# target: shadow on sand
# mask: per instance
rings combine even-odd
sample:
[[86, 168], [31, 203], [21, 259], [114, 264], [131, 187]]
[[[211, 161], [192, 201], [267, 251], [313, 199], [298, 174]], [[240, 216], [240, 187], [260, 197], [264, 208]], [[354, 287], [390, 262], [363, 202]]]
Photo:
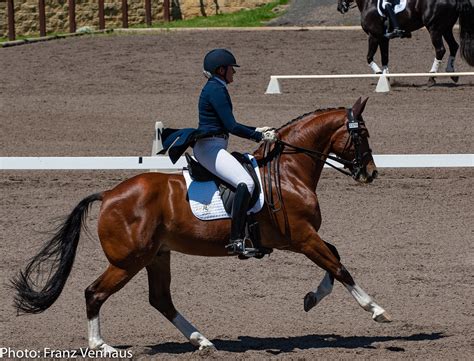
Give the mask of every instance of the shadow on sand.
[[[219, 351], [233, 352], [258, 351], [266, 351], [271, 354], [278, 354], [292, 352], [298, 349], [302, 350], [328, 348], [338, 348], [351, 349], [362, 348], [375, 349], [374, 343], [379, 343], [395, 341], [430, 341], [442, 339], [447, 336], [442, 333], [419, 333], [408, 336], [354, 336], [346, 337], [333, 334], [297, 336], [291, 337], [257, 337], [241, 336], [236, 340], [225, 340], [217, 339], [211, 340]], [[147, 355], [153, 355], [161, 353], [176, 354], [181, 354], [195, 352], [197, 349], [188, 342], [179, 343], [175, 342], [170, 342], [152, 346], [148, 346]], [[405, 350], [401, 347], [387, 346], [385, 349], [396, 352]]]

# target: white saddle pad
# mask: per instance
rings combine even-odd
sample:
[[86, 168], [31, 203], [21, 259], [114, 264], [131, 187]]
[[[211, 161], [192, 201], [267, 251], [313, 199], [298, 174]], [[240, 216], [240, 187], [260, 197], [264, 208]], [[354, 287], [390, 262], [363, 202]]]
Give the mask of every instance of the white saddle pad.
[[[392, 2], [394, 5], [394, 13], [396, 14], [401, 12], [406, 9], [407, 0], [397, 0]], [[387, 0], [378, 0], [377, 4], [377, 8], [380, 15], [380, 16], [385, 17], [383, 10], [384, 9], [386, 4], [387, 4]]]
[[[212, 220], [232, 217], [225, 210], [223, 203], [219, 194], [219, 190], [214, 181], [202, 182], [197, 182], [192, 180], [187, 170], [183, 170], [183, 175], [185, 179], [188, 191], [189, 204], [194, 215], [201, 220]], [[256, 213], [260, 211], [264, 203], [264, 197], [263, 192], [261, 192], [257, 201], [252, 209], [250, 209], [248, 213]], [[251, 161], [257, 174], [260, 185], [260, 189], [263, 189], [259, 170], [256, 159], [251, 154], [245, 154]]]

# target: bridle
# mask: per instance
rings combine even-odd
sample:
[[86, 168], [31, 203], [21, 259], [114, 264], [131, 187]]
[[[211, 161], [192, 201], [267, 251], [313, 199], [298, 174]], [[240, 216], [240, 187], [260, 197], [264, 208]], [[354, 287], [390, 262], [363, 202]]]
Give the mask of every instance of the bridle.
[[[283, 213], [285, 224], [285, 236], [288, 240], [291, 238], [289, 225], [282, 196], [280, 170], [280, 159], [282, 154], [305, 154], [332, 167], [340, 172], [353, 178], [358, 179], [371, 159], [372, 151], [369, 146], [365, 152], [362, 148], [363, 132], [368, 133], [362, 118], [354, 117], [352, 109], [346, 109], [347, 121], [346, 125], [349, 136], [346, 141], [345, 145], [341, 154], [346, 154], [352, 145], [354, 145], [355, 156], [353, 160], [349, 161], [340, 157], [325, 153], [293, 145], [281, 140], [276, 140], [272, 150], [270, 143], [265, 143], [264, 148], [264, 156], [257, 161], [259, 167], [267, 166], [266, 172], [263, 172], [263, 189], [266, 202], [272, 216], [273, 222], [277, 223], [275, 213], [283, 209]], [[327, 161], [327, 159], [334, 161], [349, 169], [349, 171], [340, 168]], [[274, 176], [276, 197], [273, 196], [272, 173]]]
[[[330, 166], [338, 171], [355, 179], [359, 177], [367, 165], [371, 158], [372, 151], [370, 147], [365, 151], [362, 150], [362, 134], [365, 129], [366, 132], [365, 124], [363, 119], [356, 119], [351, 108], [346, 110], [348, 121], [346, 125], [349, 136], [341, 154], [345, 154], [350, 148], [353, 143], [354, 146], [355, 156], [353, 160], [349, 161], [337, 156], [293, 145], [281, 140], [277, 140], [274, 146], [273, 150], [269, 151], [270, 145], [265, 143], [264, 153], [264, 157], [258, 161], [259, 166], [263, 166], [274, 160], [278, 160], [282, 154], [305, 154]], [[340, 164], [349, 169], [349, 171], [339, 168], [326, 160], [329, 159]]]

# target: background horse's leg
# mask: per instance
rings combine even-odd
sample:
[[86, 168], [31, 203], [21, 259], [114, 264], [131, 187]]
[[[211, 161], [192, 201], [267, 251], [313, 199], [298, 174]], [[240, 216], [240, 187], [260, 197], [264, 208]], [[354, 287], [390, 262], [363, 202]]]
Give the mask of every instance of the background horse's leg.
[[381, 38], [380, 41], [380, 47], [382, 66], [382, 72], [384, 73], [388, 73], [389, 53], [389, 39], [385, 38]]
[[[442, 33], [437, 30], [432, 29], [428, 29], [429, 31], [432, 43], [435, 49], [436, 56], [433, 63], [430, 73], [438, 73], [439, 67], [446, 52], [443, 41], [442, 37]], [[428, 81], [428, 86], [432, 86], [436, 83], [434, 77], [430, 77]]]
[[368, 46], [367, 61], [369, 65], [369, 66], [375, 74], [379, 74], [383, 72], [382, 71], [379, 66], [375, 63], [374, 58], [375, 55], [379, 44], [378, 39], [372, 35], [369, 34], [368, 42]]
[[374, 302], [374, 300], [357, 285], [350, 274], [334, 254], [328, 246], [319, 236], [315, 230], [309, 234], [306, 235], [306, 240], [300, 245], [301, 249], [300, 251], [315, 263], [326, 271], [345, 286], [363, 309], [371, 313], [374, 320], [378, 322], [390, 322], [391, 318], [384, 309]]
[[[447, 64], [446, 68], [446, 72], [455, 72], [455, 70], [454, 63], [457, 52], [459, 48], [459, 44], [456, 41], [451, 28], [444, 33], [443, 36], [448, 45], [450, 53]], [[459, 77], [455, 76], [456, 77], [451, 77], [452, 80], [457, 83], [459, 79]]]
[[[316, 289], [307, 293], [304, 299], [304, 310], [307, 312], [312, 308], [322, 301], [322, 299], [331, 293], [333, 288], [334, 282], [334, 277], [327, 271], [324, 277]], [[326, 245], [331, 251], [336, 258], [340, 261], [340, 257], [336, 247], [329, 243], [324, 241]]]
[[118, 351], [105, 343], [101, 336], [100, 327], [99, 311], [104, 302], [114, 293], [121, 289], [137, 272], [121, 269], [110, 264], [106, 271], [94, 282], [90, 286], [86, 288], [85, 293], [87, 313], [89, 338], [89, 347], [94, 350], [99, 349], [108, 352]]
[[170, 252], [166, 251], [158, 254], [146, 268], [148, 273], [149, 291], [149, 300], [150, 304], [163, 314], [192, 344], [201, 350], [207, 348], [215, 348], [215, 346], [206, 338], [178, 312], [175, 308], [172, 301], [170, 290], [171, 277], [170, 270]]

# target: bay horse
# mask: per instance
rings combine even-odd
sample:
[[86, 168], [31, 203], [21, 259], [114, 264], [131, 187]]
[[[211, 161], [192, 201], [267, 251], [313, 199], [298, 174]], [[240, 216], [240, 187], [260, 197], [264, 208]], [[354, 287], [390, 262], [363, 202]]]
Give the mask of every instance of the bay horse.
[[[115, 188], [91, 195], [81, 200], [55, 234], [12, 282], [16, 290], [15, 303], [18, 313], [40, 313], [49, 308], [58, 298], [72, 269], [81, 230], [91, 202], [102, 201], [98, 222], [98, 234], [102, 248], [109, 262], [108, 269], [85, 290], [86, 311], [88, 322], [88, 342], [91, 349], [113, 354], [116, 350], [101, 338], [99, 312], [104, 302], [123, 287], [142, 269], [146, 268], [148, 275], [150, 304], [165, 316], [192, 344], [200, 349], [214, 348], [213, 344], [177, 311], [173, 304], [170, 289], [170, 251], [202, 256], [229, 256], [226, 249], [230, 228], [230, 219], [202, 221], [194, 217], [186, 200], [187, 188], [182, 174], [169, 174], [150, 172], [135, 176], [118, 184]], [[353, 107], [314, 111], [295, 119], [277, 130], [279, 140], [273, 145], [261, 145], [253, 154], [262, 164], [260, 171], [265, 180], [266, 206], [255, 216], [261, 227], [261, 244], [269, 248], [296, 252], [304, 255], [327, 272], [318, 287], [304, 296], [304, 310], [309, 311], [332, 291], [334, 279], [342, 283], [363, 309], [369, 312], [376, 322], [390, 322], [392, 318], [356, 282], [340, 261], [336, 247], [322, 239], [318, 234], [321, 218], [316, 189], [326, 158], [331, 157], [344, 164], [348, 169], [347, 173], [359, 182], [368, 183], [378, 176], [368, 141], [369, 134], [362, 115], [367, 99], [361, 103], [360, 97]], [[279, 207], [271, 207], [270, 203], [280, 203]]]
[[[447, 72], [455, 72], [454, 62], [459, 46], [453, 34], [453, 28], [459, 17], [460, 29], [461, 55], [470, 66], [474, 66], [474, 8], [469, 0], [407, 0], [406, 9], [396, 15], [402, 29], [409, 33], [424, 27], [428, 29], [435, 52], [435, 58], [429, 73], [437, 73], [446, 51], [442, 38], [447, 42], [450, 53], [446, 68]], [[388, 72], [389, 54], [389, 40], [384, 35], [384, 20], [377, 11], [377, 0], [355, 0], [358, 8], [361, 13], [361, 24], [363, 29], [368, 35], [368, 46], [367, 61], [373, 72], [378, 73]], [[354, 0], [338, 0], [338, 11], [346, 14]], [[382, 69], [374, 62], [374, 55], [380, 46]], [[435, 85], [434, 77], [429, 78], [429, 85]], [[452, 77], [453, 81], [458, 82], [458, 77]]]

